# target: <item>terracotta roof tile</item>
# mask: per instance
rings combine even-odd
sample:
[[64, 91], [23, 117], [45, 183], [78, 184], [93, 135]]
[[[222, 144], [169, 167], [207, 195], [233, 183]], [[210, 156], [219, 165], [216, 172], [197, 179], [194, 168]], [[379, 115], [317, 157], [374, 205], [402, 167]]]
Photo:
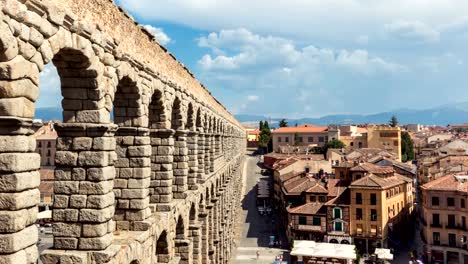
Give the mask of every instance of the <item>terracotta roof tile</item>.
[[[438, 178], [423, 185], [420, 187], [424, 190], [448, 191], [459, 191], [468, 193], [468, 177], [465, 171], [464, 175], [461, 175], [451, 174]], [[465, 177], [465, 180], [462, 180], [463, 177]]]
[[355, 187], [359, 187], [385, 189], [404, 183], [405, 181], [397, 176], [394, 176], [385, 178], [372, 174], [370, 174], [366, 176], [351, 183], [350, 187], [352, 188]]
[[321, 213], [321, 214], [325, 214], [326, 212], [324, 205], [319, 203], [306, 203], [306, 204], [292, 208], [289, 208], [287, 209], [289, 213], [296, 214], [304, 214], [311, 215]]
[[394, 170], [392, 166], [381, 166], [370, 163], [363, 163], [351, 168], [350, 170], [353, 171], [363, 171], [375, 174], [387, 174], [394, 173]]

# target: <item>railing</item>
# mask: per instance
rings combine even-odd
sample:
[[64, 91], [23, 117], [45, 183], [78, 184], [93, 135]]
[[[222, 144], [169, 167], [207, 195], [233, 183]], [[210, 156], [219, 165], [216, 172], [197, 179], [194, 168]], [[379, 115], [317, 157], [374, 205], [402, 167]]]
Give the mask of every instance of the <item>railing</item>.
[[436, 228], [442, 228], [442, 225], [439, 223], [433, 223], [429, 226]]

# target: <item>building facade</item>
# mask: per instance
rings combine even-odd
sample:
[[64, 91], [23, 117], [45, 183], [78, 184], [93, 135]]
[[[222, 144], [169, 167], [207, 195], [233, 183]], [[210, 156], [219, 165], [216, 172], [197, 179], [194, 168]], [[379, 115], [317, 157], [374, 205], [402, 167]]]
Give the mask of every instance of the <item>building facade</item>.
[[367, 144], [368, 148], [374, 148], [383, 149], [393, 153], [397, 155], [398, 158], [401, 162], [401, 130], [399, 127], [383, 126], [368, 126], [367, 140]]
[[426, 243], [426, 254], [428, 263], [448, 263], [452, 264], [459, 263], [468, 263], [468, 177], [465, 173], [460, 174], [450, 174], [436, 179], [421, 186], [422, 196], [423, 236]]

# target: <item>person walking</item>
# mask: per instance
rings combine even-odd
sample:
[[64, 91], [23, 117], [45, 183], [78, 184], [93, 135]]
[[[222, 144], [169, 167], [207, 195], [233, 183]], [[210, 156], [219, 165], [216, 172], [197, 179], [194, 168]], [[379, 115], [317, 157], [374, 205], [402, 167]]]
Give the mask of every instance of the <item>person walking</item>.
[[257, 261], [259, 259], [260, 255], [260, 251], [258, 250], [256, 251]]

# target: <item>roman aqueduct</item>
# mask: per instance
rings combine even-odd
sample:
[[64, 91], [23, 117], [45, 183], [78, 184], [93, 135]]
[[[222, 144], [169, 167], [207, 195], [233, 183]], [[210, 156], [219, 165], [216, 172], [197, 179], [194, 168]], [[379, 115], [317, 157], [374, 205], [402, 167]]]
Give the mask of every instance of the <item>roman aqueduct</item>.
[[[36, 263], [39, 258], [45, 263], [132, 263], [227, 263], [233, 246], [233, 227], [240, 205], [241, 177], [245, 144], [245, 131], [235, 119], [183, 65], [154, 40], [150, 34], [110, 0], [0, 0], [0, 263]], [[40, 73], [49, 62], [57, 68], [61, 82], [63, 121], [54, 126], [58, 134], [56, 159], [53, 212], [53, 247], [46, 250], [39, 256], [37, 247], [38, 231], [35, 223], [39, 201], [40, 157], [35, 151], [36, 142], [32, 136], [38, 125], [33, 122], [35, 103], [41, 88], [38, 81]]]

